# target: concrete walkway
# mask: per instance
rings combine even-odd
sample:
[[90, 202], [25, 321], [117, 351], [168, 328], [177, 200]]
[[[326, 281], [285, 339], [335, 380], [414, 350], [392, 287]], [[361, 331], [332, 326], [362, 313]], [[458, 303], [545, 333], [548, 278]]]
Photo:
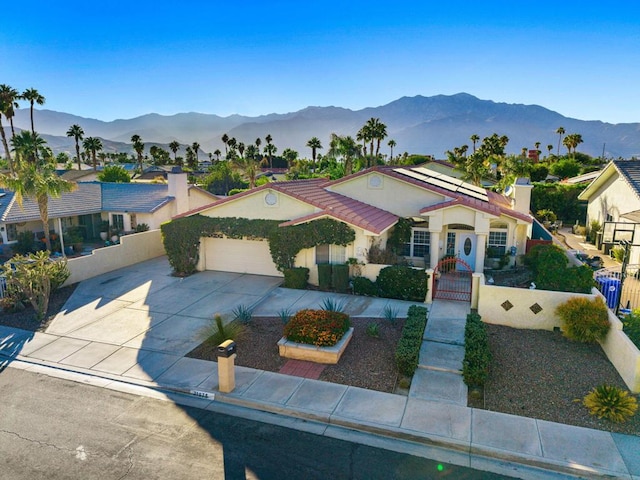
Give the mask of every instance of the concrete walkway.
[[184, 279], [172, 277], [166, 259], [160, 258], [82, 282], [46, 333], [34, 333], [0, 326], [0, 367], [9, 366], [88, 383], [100, 387], [164, 398], [178, 403], [214, 410], [233, 406], [278, 414], [278, 423], [289, 424], [287, 418], [305, 419], [304, 427], [329, 436], [335, 427], [376, 435], [361, 441], [376, 442], [375, 438], [404, 440], [402, 448], [414, 448], [413, 453], [444, 462], [524, 478], [611, 478], [640, 479], [640, 437], [626, 436], [466, 407], [466, 391], [460, 375], [463, 334], [468, 304], [436, 301], [431, 307], [418, 370], [408, 397], [241, 367], [236, 367], [236, 389], [228, 395], [218, 392], [217, 363], [183, 357], [200, 341], [196, 333], [217, 311], [225, 315], [240, 304], [253, 308], [255, 315], [276, 315], [283, 307], [293, 311], [308, 307], [316, 308], [328, 296], [345, 302], [346, 311], [354, 316], [383, 317], [385, 307], [398, 308], [403, 315], [411, 302], [338, 295], [278, 288], [281, 279], [219, 272], [203, 272]]

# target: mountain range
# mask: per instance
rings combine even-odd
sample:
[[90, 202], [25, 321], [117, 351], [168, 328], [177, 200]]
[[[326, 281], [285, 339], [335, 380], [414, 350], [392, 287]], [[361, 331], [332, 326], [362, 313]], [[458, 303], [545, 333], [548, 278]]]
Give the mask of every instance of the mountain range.
[[[135, 134], [140, 135], [147, 148], [153, 144], [165, 147], [174, 140], [185, 146], [198, 141], [202, 152], [225, 151], [221, 138], [224, 133], [248, 145], [260, 137], [264, 146], [264, 137], [269, 133], [280, 154], [286, 147], [298, 151], [301, 157], [310, 157], [310, 149], [304, 145], [313, 135], [320, 139], [326, 151], [331, 133], [354, 136], [369, 118], [376, 117], [387, 126], [388, 137], [382, 142], [381, 153], [389, 154], [388, 139], [395, 139], [394, 156], [403, 152], [432, 155], [439, 159], [446, 158], [445, 151], [466, 144], [471, 146], [470, 135], [477, 134], [481, 139], [494, 133], [508, 136], [507, 153], [519, 154], [522, 148], [533, 149], [536, 142], [540, 142], [540, 150], [547, 154], [547, 145], [553, 145], [552, 153], [557, 151], [559, 135], [554, 132], [561, 126], [568, 133], [579, 133], [584, 141], [576, 150], [594, 156], [604, 155], [608, 158], [628, 158], [640, 155], [640, 123], [611, 124], [599, 121], [586, 121], [567, 117], [541, 106], [501, 103], [480, 99], [465, 92], [453, 95], [445, 95], [404, 97], [382, 106], [353, 110], [337, 107], [308, 107], [296, 112], [251, 117], [238, 115], [223, 117], [214, 114], [186, 113], [165, 116], [153, 113], [130, 119], [121, 119], [108, 122], [45, 109], [36, 109], [34, 114], [36, 129], [56, 152], [65, 151], [75, 155], [73, 139], [65, 136], [70, 125], [79, 124], [87, 136], [100, 136], [107, 152], [131, 152], [130, 137]], [[30, 129], [29, 108], [21, 108], [16, 111], [14, 123], [17, 128]], [[560, 146], [561, 153], [566, 153], [566, 147]]]

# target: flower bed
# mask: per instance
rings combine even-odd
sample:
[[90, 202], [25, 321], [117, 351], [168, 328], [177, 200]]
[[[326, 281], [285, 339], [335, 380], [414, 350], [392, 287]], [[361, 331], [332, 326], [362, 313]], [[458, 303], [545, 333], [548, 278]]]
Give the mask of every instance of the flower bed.
[[349, 328], [339, 341], [335, 345], [324, 347], [295, 342], [291, 341], [284, 337], [278, 342], [278, 348], [280, 356], [288, 358], [326, 364], [337, 364], [350, 341], [353, 335], [354, 328]]
[[329, 347], [337, 344], [350, 327], [349, 316], [341, 312], [305, 309], [298, 312], [294, 315], [286, 325], [284, 329], [284, 337], [291, 342], [313, 345], [319, 347]]

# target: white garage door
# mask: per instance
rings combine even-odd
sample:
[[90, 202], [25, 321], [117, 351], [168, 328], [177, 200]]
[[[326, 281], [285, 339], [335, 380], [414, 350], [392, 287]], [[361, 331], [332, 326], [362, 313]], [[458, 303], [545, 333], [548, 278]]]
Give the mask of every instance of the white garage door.
[[267, 241], [244, 240], [221, 238], [203, 238], [206, 270], [213, 270], [275, 276], [282, 276], [282, 273], [277, 270], [270, 253], [269, 249], [269, 245]]

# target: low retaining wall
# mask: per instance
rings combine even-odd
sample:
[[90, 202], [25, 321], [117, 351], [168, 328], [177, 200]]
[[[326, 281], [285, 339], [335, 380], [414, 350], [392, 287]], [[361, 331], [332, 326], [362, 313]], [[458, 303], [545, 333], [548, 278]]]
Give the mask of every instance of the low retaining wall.
[[[584, 294], [539, 290], [535, 290], [486, 285], [482, 274], [478, 283], [478, 312], [485, 323], [508, 326], [514, 328], [552, 330], [560, 327], [560, 320], [555, 313], [557, 306], [574, 297], [584, 297], [592, 299], [598, 296], [604, 298], [598, 290], [593, 288], [591, 294]], [[611, 328], [605, 340], [601, 344], [603, 350], [626, 384], [633, 393], [640, 393], [640, 352], [622, 330], [622, 323], [609, 309], [609, 319]]]
[[341, 340], [335, 345], [331, 347], [321, 347], [289, 341], [284, 336], [278, 343], [279, 353], [282, 357], [319, 363], [326, 364], [337, 364], [353, 336], [354, 329], [352, 326], [343, 336]]
[[68, 259], [68, 265], [71, 275], [64, 285], [69, 285], [121, 268], [164, 255], [165, 253], [160, 229], [123, 236], [120, 239], [120, 244], [96, 249], [89, 255]]

